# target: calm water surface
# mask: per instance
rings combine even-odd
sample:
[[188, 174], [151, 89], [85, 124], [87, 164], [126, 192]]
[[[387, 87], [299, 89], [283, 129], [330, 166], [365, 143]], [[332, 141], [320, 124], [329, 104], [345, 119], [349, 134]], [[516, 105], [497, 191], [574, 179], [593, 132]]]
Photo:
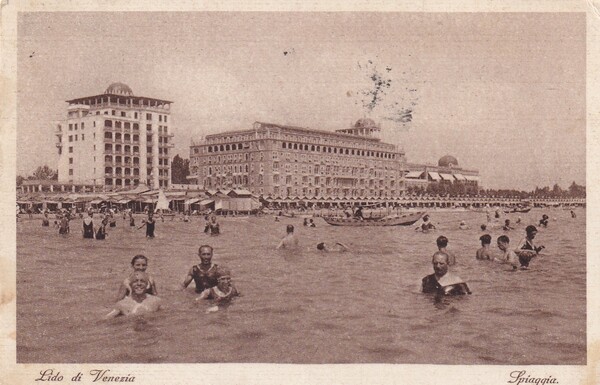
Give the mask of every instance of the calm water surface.
[[[577, 218], [572, 220], [569, 211], [536, 209], [521, 215], [524, 223], [508, 233], [513, 247], [524, 235], [524, 225], [536, 223], [544, 212], [556, 219], [538, 233], [537, 242], [545, 245], [544, 256], [533, 260], [530, 271], [511, 272], [507, 266], [474, 259], [485, 214], [470, 212], [431, 212], [432, 221], [438, 224], [438, 230], [427, 235], [414, 231], [414, 227], [333, 227], [316, 218], [317, 228], [303, 228], [302, 219], [284, 218], [278, 223], [271, 217], [221, 219], [223, 234], [214, 238], [202, 233], [204, 221], [194, 217], [190, 223], [174, 221], [157, 222], [156, 239], [146, 240], [144, 230], [136, 230], [120, 219], [105, 241], [83, 240], [80, 231], [82, 220], [71, 221], [72, 234], [61, 237], [56, 229], [41, 227], [41, 219], [18, 221], [17, 252], [17, 354], [19, 362], [85, 363], [90, 362], [148, 362], [331, 363], [534, 364], [586, 364], [586, 283], [585, 210], [576, 208]], [[232, 270], [234, 282], [243, 295], [230, 306], [215, 313], [204, 313], [211, 304], [194, 302], [193, 282], [185, 293], [177, 289], [191, 266], [198, 262], [197, 247], [205, 242], [215, 247], [213, 261]], [[141, 252], [150, 258], [148, 271], [155, 277], [165, 310], [142, 318], [101, 319], [111, 308], [120, 282], [129, 274], [131, 257]], [[459, 263], [452, 270], [470, 283], [473, 295], [437, 301], [419, 292], [420, 278], [432, 272], [431, 259], [437, 236], [446, 235]], [[302, 246], [301, 252], [274, 251], [288, 224], [295, 224]], [[352, 250], [345, 253], [318, 253], [315, 247], [318, 242], [345, 242]], [[472, 230], [458, 230], [458, 221], [466, 220]], [[497, 227], [488, 232], [495, 238], [505, 233]], [[514, 224], [517, 215], [507, 215]]]

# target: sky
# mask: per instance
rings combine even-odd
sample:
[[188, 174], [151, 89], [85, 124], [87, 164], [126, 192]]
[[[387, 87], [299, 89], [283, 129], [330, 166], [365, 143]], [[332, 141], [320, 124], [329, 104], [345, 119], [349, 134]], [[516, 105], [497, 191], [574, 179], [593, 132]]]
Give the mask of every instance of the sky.
[[585, 13], [372, 13], [350, 12], [291, 13], [263, 12], [178, 12], [166, 13], [110, 12], [19, 13], [18, 25], [17, 174], [27, 175], [44, 163], [57, 169], [54, 122], [66, 118], [66, 100], [100, 94], [114, 81], [129, 85], [135, 95], [170, 100], [176, 154], [188, 159], [190, 142], [209, 134], [236, 129], [249, 129], [258, 121], [329, 130], [347, 128], [360, 118], [369, 117], [381, 125], [383, 140], [403, 148], [409, 163], [435, 163], [447, 153], [456, 157], [461, 167], [479, 170], [483, 188], [512, 188], [530, 190], [538, 186], [585, 184], [586, 82]]

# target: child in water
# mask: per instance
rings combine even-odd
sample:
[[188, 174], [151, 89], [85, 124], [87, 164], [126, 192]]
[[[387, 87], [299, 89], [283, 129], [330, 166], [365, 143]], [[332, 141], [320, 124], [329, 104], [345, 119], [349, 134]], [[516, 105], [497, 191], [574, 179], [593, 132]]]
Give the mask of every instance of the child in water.
[[204, 290], [196, 299], [197, 300], [208, 299], [213, 301], [215, 305], [226, 303], [231, 301], [234, 297], [240, 295], [236, 288], [231, 281], [231, 273], [227, 270], [222, 270], [221, 275], [217, 279], [217, 285]]
[[[134, 275], [136, 272], [140, 272], [145, 273], [148, 265], [148, 258], [143, 255], [139, 254], [134, 256], [131, 262], [132, 267], [134, 270], [122, 283], [117, 297], [117, 301], [121, 300], [132, 293], [131, 284], [133, 281]], [[152, 277], [148, 274], [148, 284], [146, 289], [146, 293], [156, 296], [157, 292], [155, 283]]]

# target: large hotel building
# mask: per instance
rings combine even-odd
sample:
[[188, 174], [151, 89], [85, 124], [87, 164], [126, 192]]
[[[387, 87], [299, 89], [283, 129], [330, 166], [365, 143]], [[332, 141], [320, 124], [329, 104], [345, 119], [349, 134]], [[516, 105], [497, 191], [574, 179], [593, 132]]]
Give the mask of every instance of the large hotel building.
[[127, 85], [120, 83], [112, 83], [103, 94], [68, 100], [67, 120], [59, 122], [56, 127], [57, 147], [59, 156], [58, 171], [59, 183], [90, 186], [107, 190], [131, 187], [142, 183], [154, 188], [167, 188], [171, 182], [170, 174], [172, 139], [170, 111], [170, 101], [140, 96], [134, 96], [132, 91]]
[[395, 145], [382, 142], [376, 135], [381, 129], [370, 119], [359, 119], [352, 128], [329, 131], [257, 122], [252, 129], [226, 132], [207, 136], [201, 143], [193, 143], [190, 149], [190, 177], [206, 189], [243, 188], [257, 195], [285, 198], [392, 198], [401, 196], [404, 192], [403, 175], [405, 164], [405, 153]]

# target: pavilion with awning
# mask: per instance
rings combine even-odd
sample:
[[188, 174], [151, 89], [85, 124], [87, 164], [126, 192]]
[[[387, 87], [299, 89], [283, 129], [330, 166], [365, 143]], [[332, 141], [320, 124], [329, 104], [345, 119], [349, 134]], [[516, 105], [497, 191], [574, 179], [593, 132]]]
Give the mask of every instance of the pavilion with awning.
[[428, 172], [428, 176], [434, 181], [440, 181], [441, 179], [440, 174], [439, 174], [436, 172]]

